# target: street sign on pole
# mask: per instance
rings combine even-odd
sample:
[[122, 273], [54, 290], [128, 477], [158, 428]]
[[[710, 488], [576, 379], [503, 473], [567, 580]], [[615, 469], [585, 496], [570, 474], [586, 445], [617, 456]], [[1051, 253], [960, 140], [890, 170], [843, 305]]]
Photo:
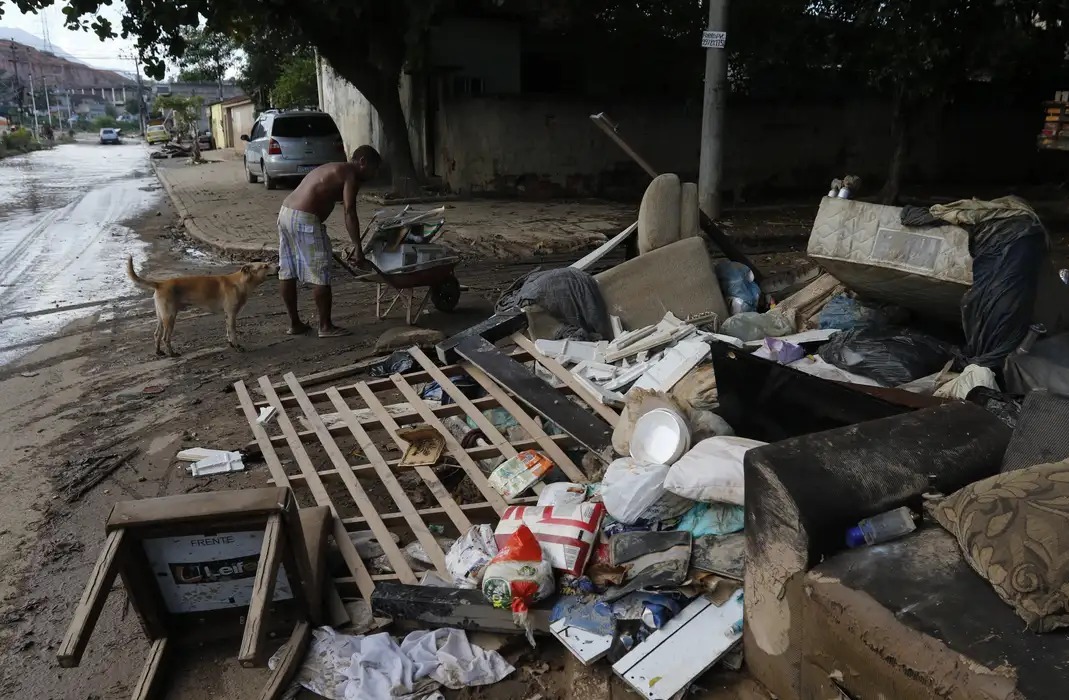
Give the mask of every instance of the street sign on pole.
[[702, 40], [702, 47], [707, 48], [724, 49], [726, 44], [727, 32], [706, 30], [707, 31], [703, 31]]

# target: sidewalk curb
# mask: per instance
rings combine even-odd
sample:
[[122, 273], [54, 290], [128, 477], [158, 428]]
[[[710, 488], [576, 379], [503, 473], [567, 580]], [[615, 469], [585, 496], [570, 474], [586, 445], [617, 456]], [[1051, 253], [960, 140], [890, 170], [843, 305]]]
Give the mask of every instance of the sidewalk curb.
[[252, 256], [261, 257], [266, 254], [277, 256], [277, 248], [266, 244], [259, 246], [228, 244], [207, 233], [196, 221], [175, 191], [162, 169], [159, 168], [156, 162], [150, 159], [150, 166], [163, 188], [167, 193], [180, 218], [181, 222], [189, 236], [219, 254], [229, 257], [246, 258]]

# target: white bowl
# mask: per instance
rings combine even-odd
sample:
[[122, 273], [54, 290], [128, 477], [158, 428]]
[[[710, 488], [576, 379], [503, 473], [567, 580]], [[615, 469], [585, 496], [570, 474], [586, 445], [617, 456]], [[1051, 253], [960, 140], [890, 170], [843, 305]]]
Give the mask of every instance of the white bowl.
[[664, 408], [659, 408], [650, 411], [639, 418], [636, 423], [630, 441], [630, 455], [639, 464], [659, 464], [669, 466], [679, 459], [690, 447], [690, 435], [688, 427], [682, 417], [675, 412]]

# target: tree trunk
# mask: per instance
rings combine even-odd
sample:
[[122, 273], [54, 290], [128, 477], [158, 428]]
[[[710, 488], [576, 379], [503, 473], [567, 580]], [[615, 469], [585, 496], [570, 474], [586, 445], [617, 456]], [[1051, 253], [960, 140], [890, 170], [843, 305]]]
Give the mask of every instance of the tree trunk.
[[401, 197], [415, 196], [419, 192], [420, 180], [415, 169], [406, 119], [402, 108], [398, 88], [386, 89], [379, 99], [373, 101], [369, 99], [378, 112], [386, 141], [386, 154], [383, 154], [390, 167], [394, 193]]
[[396, 72], [370, 66], [366, 61], [346, 61], [347, 54], [327, 49], [320, 45], [320, 54], [331, 66], [335, 73], [349, 82], [360, 91], [379, 115], [386, 143], [385, 152], [381, 154], [390, 168], [394, 193], [403, 196], [416, 193], [421, 182], [414, 165], [408, 129], [399, 94], [400, 71], [402, 62], [398, 59]]
[[881, 202], [888, 205], [895, 204], [899, 198], [903, 173], [909, 153], [912, 112], [905, 96], [900, 92], [896, 95], [892, 118], [892, 137], [895, 145], [886, 180], [880, 195]]

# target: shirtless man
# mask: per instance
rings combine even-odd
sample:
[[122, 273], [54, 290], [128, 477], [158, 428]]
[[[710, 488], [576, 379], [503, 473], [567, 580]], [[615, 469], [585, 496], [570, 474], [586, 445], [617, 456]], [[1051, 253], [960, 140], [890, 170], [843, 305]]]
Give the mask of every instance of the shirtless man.
[[310, 331], [309, 326], [300, 320], [297, 304], [297, 281], [311, 284], [319, 322], [318, 334], [321, 338], [345, 335], [350, 332], [331, 323], [332, 296], [330, 282], [332, 260], [331, 243], [324, 223], [339, 200], [343, 203], [345, 228], [355, 248], [357, 266], [364, 260], [360, 242], [360, 227], [356, 207], [357, 195], [362, 184], [374, 178], [381, 161], [379, 153], [369, 144], [355, 149], [349, 162], [328, 164], [317, 167], [284, 200], [277, 221], [279, 233], [279, 275], [281, 292], [290, 320], [288, 334], [299, 335]]

